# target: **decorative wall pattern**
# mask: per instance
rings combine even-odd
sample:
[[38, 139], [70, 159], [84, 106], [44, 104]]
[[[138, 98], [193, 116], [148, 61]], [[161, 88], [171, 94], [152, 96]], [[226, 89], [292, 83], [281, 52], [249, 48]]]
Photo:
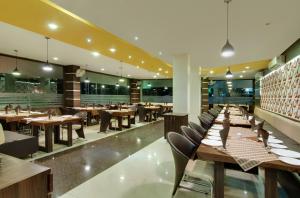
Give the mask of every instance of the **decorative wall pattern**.
[[295, 57], [295, 58], [284, 65], [268, 74], [261, 79], [261, 108], [284, 116], [300, 121], [300, 56]]

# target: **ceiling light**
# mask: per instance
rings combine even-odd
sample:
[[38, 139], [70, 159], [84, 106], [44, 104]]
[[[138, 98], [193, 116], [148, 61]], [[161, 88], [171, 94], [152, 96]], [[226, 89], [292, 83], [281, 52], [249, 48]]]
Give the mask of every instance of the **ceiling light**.
[[128, 74], [127, 77], [128, 77], [132, 76]]
[[104, 71], [106, 69], [102, 68], [101, 67], [101, 71]]
[[166, 69], [165, 73], [168, 74], [169, 73]]
[[162, 68], [158, 68], [158, 71], [162, 71]]
[[244, 71], [243, 69], [242, 73], [246, 73], [245, 69]]
[[230, 67], [228, 67], [228, 71], [227, 71], [225, 76], [227, 77], [225, 78], [232, 78], [233, 76], [233, 75], [230, 70]]
[[141, 64], [144, 64], [144, 60], [143, 61], [142, 59]]
[[130, 85], [128, 85], [127, 88], [130, 88]]
[[161, 73], [156, 73], [157, 76], [161, 75], [159, 74]]
[[162, 52], [160, 50], [159, 53], [160, 57], [162, 54]]
[[155, 76], [154, 74], [153, 78], [157, 78], [156, 74]]
[[240, 78], [243, 78], [243, 75], [240, 75]]
[[49, 23], [48, 26], [51, 30], [55, 30], [58, 29], [58, 25], [54, 23]]
[[15, 56], [16, 54], [15, 58], [16, 56], [15, 68], [12, 73], [12, 75], [16, 76], [20, 76], [21, 74], [18, 69], [17, 64], [18, 66], [18, 50], [14, 50], [15, 52]]
[[113, 48], [108, 49], [113, 53], [117, 52], [116, 51], [116, 50], [117, 49]]
[[250, 69], [250, 67], [248, 66], [244, 67], [247, 69]]
[[130, 55], [127, 57], [130, 59], [133, 57]]
[[232, 87], [232, 84], [229, 84], [226, 86], [231, 87]]
[[169, 88], [166, 86], [163, 88], [166, 90]]
[[125, 79], [124, 78], [120, 78], [119, 81], [120, 82], [125, 82]]
[[114, 86], [119, 87], [120, 86], [119, 83], [115, 83], [117, 84]]
[[212, 70], [210, 70], [210, 74], [213, 74], [215, 72]]
[[45, 37], [47, 44], [47, 56], [46, 65], [43, 66], [43, 70], [49, 72], [53, 70], [52, 66], [49, 64], [48, 59], [48, 51], [49, 47], [48, 46], [48, 42], [50, 38], [49, 37]]
[[85, 78], [84, 83], [90, 83], [90, 81], [88, 77], [86, 77], [86, 80]]
[[137, 64], [136, 68], [139, 69], [140, 68]]
[[140, 89], [139, 85], [137, 88], [138, 89]]
[[140, 37], [136, 36], [134, 38], [135, 41], [139, 40], [139, 38]]
[[232, 84], [232, 82], [231, 81], [227, 81], [227, 84]]
[[229, 3], [232, 1], [230, 0], [225, 0], [225, 2], [227, 5], [227, 31], [226, 38], [227, 38], [226, 42], [221, 51], [221, 56], [225, 57], [225, 58], [233, 56], [235, 54], [233, 46], [231, 45], [229, 41], [228, 30], [229, 18], [228, 20], [229, 16], [228, 18], [229, 12]]
[[92, 39], [90, 38], [86, 38], [86, 42], [89, 43], [93, 42], [92, 41]]
[[147, 86], [150, 87], [152, 86], [151, 83], [148, 83]]
[[101, 88], [105, 88], [105, 85], [101, 85]]
[[58, 57], [53, 57], [53, 60], [57, 61], [58, 59], [59, 61]]
[[95, 51], [91, 53], [93, 54], [92, 55], [96, 57], [100, 56], [100, 53]]

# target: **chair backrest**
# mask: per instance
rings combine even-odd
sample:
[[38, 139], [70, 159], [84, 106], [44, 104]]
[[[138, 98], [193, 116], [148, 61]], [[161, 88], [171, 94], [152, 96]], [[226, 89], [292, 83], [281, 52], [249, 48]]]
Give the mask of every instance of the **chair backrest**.
[[144, 106], [138, 106], [138, 112], [139, 118], [139, 122], [144, 122], [145, 120], [146, 114], [146, 110]]
[[207, 130], [210, 128], [211, 123], [202, 116], [198, 116], [198, 118], [200, 122], [201, 126]]
[[203, 138], [198, 132], [193, 129], [186, 126], [181, 126], [181, 130], [184, 136], [194, 144], [198, 147], [200, 145]]
[[80, 117], [83, 121], [87, 120], [87, 112], [83, 111], [81, 111], [73, 115]]
[[214, 121], [212, 120], [214, 120], [214, 116], [213, 116], [207, 112], [204, 112], [203, 115], [210, 120]]
[[100, 114], [100, 121], [101, 119], [100, 126], [100, 132], [105, 132], [107, 129], [110, 123], [110, 121], [112, 117], [112, 116], [109, 112], [105, 111], [101, 111]]
[[192, 158], [194, 152], [197, 147], [185, 137], [183, 135], [173, 132], [169, 132], [167, 135], [167, 140], [169, 143], [171, 147], [173, 157], [175, 165], [175, 179], [173, 191], [173, 196], [176, 192], [177, 188], [179, 185], [181, 181], [185, 171], [186, 166], [190, 158]]
[[193, 122], [189, 122], [189, 126], [193, 129], [197, 131], [202, 137], [206, 137], [205, 136], [207, 132], [208, 131], [201, 126]]

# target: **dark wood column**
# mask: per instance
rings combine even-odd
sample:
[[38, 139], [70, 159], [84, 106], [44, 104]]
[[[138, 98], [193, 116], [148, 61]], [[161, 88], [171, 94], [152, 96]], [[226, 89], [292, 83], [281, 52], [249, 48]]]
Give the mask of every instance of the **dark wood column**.
[[67, 107], [80, 107], [80, 77], [76, 77], [76, 71], [81, 67], [73, 65], [70, 65], [68, 66], [63, 67], [64, 88], [64, 106]]
[[203, 79], [202, 77], [201, 82], [201, 101], [202, 111], [200, 112], [207, 112], [209, 108], [208, 97], [208, 86], [209, 80], [207, 79]]
[[132, 79], [130, 79], [130, 103], [139, 103], [140, 101], [140, 89], [138, 89], [138, 80]]

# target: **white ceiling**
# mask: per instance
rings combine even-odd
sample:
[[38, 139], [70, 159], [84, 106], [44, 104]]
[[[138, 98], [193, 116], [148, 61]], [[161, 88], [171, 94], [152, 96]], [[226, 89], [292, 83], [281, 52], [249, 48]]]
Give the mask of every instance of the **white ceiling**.
[[[167, 62], [172, 63], [172, 58], [173, 54], [188, 53], [191, 55], [191, 62], [193, 66], [216, 66], [242, 63], [271, 58], [278, 55], [300, 37], [300, 14], [299, 10], [300, 4], [300, 0], [233, 0], [230, 5], [230, 40], [236, 51], [236, 55], [230, 59], [225, 59], [220, 57], [220, 49], [224, 45], [226, 37], [226, 18], [225, 5], [223, 0], [105, 0], [51, 0], [59, 5], [87, 20], [140, 47]], [[135, 41], [133, 36], [138, 36], [139, 40]], [[163, 53], [161, 56], [158, 55], [159, 51]], [[270, 26], [265, 24], [270, 22]]]
[[[86, 69], [93, 71], [115, 75], [121, 75], [121, 63], [117, 60], [101, 55], [98, 57], [93, 56], [90, 51], [67, 44], [50, 38], [49, 43], [49, 62], [55, 63], [63, 65], [78, 65]], [[46, 61], [46, 41], [44, 36], [1, 22], [0, 23], [0, 53], [6, 54], [15, 55], [14, 51], [16, 48], [19, 52], [19, 56], [42, 61]], [[152, 79], [155, 73], [124, 63], [122, 65], [123, 68], [122, 71], [123, 76], [127, 77], [127, 75], [130, 75], [130, 78], [145, 79]], [[57, 57], [60, 59], [56, 61], [53, 60], [53, 57]], [[162, 76], [158, 76], [158, 78], [165, 78]], [[101, 69], [104, 68], [104, 71]]]

